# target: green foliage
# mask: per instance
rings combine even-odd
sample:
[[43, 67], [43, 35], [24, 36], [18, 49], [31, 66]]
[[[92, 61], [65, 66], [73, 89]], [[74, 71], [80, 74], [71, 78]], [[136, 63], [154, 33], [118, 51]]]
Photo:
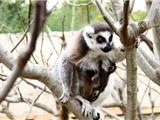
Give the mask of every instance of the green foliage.
[[26, 28], [27, 24], [28, 16], [28, 10], [27, 6], [22, 6], [22, 5], [24, 1], [20, 0], [18, 0], [14, 3], [12, 3], [8, 0], [4, 0], [6, 1], [1, 1], [0, 6], [0, 23], [1, 29], [0, 27], [0, 32], [18, 32], [22, 31], [22, 29]]
[[88, 24], [88, 18], [89, 16], [90, 21], [92, 22], [96, 22], [100, 20], [102, 20], [102, 18], [98, 11], [94, 5], [90, 5], [88, 9], [89, 9], [89, 15], [88, 17], [87, 14], [87, 8], [85, 7], [76, 7], [75, 12], [76, 13], [75, 16], [72, 15], [72, 6], [67, 5], [63, 5], [62, 8], [58, 9], [51, 15], [50, 16], [48, 19], [47, 25], [48, 24], [50, 26], [53, 31], [61, 31], [62, 27], [63, 16], [65, 16], [64, 25], [64, 30], [67, 31], [71, 30], [71, 25], [72, 17], [74, 17], [75, 17], [74, 30], [77, 30], [81, 28], [87, 24]]
[[[65, 15], [64, 24], [64, 30], [66, 31], [70, 31], [71, 29], [71, 25], [72, 17], [76, 17], [75, 18], [74, 25], [74, 30], [78, 30], [84, 26], [89, 23], [95, 23], [93, 22], [103, 21], [103, 18], [100, 13], [98, 9], [93, 5], [92, 4], [88, 6], [89, 13], [87, 13], [87, 8], [86, 6], [76, 7], [75, 10], [75, 16], [73, 16], [72, 11], [73, 13], [73, 6], [65, 4], [61, 7], [57, 9], [50, 15], [48, 19], [47, 24], [53, 31], [61, 31], [62, 29], [62, 24], [63, 18]], [[0, 3], [0, 32], [12, 32], [12, 33], [24, 31], [27, 27], [28, 23], [28, 17], [29, 5], [25, 4], [24, 5], [25, 0], [16, 0], [16, 2], [15, 3], [11, 3], [10, 0], [1, 0]], [[138, 11], [133, 13], [132, 12], [132, 16], [137, 22], [137, 20], [141, 20], [146, 16], [146, 12], [142, 11]], [[111, 4], [107, 2], [107, 6], [106, 9], [111, 12], [110, 13], [112, 16]], [[80, 0], [75, 4], [84, 3], [84, 0]]]
[[133, 12], [132, 15], [133, 19], [136, 21], [138, 21], [143, 20], [146, 16], [147, 15], [146, 11], [135, 11], [137, 12]]

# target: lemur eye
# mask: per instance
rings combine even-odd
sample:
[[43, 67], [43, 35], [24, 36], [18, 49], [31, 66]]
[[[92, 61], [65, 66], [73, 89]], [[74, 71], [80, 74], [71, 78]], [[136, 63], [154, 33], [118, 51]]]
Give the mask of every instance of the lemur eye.
[[113, 35], [111, 33], [111, 36], [109, 38], [109, 42], [112, 42]]
[[88, 32], [87, 35], [89, 38], [93, 38], [92, 37]]
[[97, 36], [96, 40], [98, 43], [102, 43], [106, 42], [106, 39], [105, 38], [101, 36]]

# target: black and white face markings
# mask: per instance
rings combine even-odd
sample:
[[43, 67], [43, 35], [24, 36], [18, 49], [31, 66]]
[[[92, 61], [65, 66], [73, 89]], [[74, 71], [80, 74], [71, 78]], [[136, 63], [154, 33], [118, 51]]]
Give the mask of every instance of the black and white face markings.
[[113, 37], [112, 33], [111, 33], [107, 31], [103, 32], [100, 32], [96, 37], [96, 41], [99, 47], [103, 52], [107, 52], [111, 51], [112, 47], [112, 37]]
[[107, 52], [111, 51], [112, 47], [112, 40], [113, 34], [111, 30], [108, 26], [107, 24], [103, 23], [95, 23], [97, 24], [93, 24], [85, 27], [83, 31], [83, 36], [86, 42], [86, 43], [91, 50], [100, 51], [98, 52], [104, 51], [102, 52]]

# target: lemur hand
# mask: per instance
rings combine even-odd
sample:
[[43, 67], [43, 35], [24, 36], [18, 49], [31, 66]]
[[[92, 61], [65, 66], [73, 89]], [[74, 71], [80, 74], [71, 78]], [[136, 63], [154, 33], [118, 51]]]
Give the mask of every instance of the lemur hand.
[[71, 96], [70, 92], [63, 92], [59, 99], [60, 102], [64, 103], [68, 102]]

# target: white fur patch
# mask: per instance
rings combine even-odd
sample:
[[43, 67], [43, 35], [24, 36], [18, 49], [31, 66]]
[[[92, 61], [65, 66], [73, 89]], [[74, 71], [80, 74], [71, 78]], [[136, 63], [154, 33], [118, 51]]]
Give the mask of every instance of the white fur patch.
[[95, 31], [93, 27], [91, 26], [86, 26], [84, 29], [84, 33], [93, 34], [94, 34]]
[[[94, 41], [95, 37], [94, 39], [94, 33], [95, 31], [93, 27], [91, 26], [86, 26], [83, 31], [83, 34], [82, 34], [86, 42], [90, 49], [91, 48], [92, 49], [95, 45], [95, 39]], [[91, 36], [91, 38], [88, 37]]]
[[103, 31], [105, 32], [101, 32], [98, 34], [102, 36], [107, 40], [105, 41], [109, 42], [109, 38], [111, 35], [111, 33], [107, 31]]

